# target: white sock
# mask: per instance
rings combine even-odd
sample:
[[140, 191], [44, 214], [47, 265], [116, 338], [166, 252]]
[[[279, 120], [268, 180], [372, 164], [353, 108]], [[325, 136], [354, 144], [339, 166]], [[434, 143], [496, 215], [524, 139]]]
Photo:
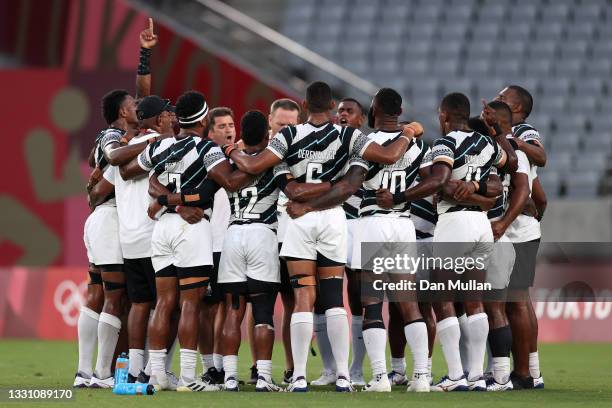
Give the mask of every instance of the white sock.
[[370, 328], [363, 331], [363, 339], [372, 370], [373, 378], [380, 374], [386, 374], [386, 341], [387, 339], [386, 330], [382, 328]]
[[394, 371], [400, 374], [405, 375], [406, 369], [406, 362], [404, 357], [400, 358], [397, 358], [391, 357], [391, 367], [392, 371]]
[[222, 363], [225, 370], [225, 375], [224, 379], [226, 380], [231, 377], [238, 379], [238, 355], [227, 355], [222, 357]]
[[539, 353], [536, 351], [537, 352], [529, 353], [529, 368], [530, 374], [532, 378], [539, 378], [541, 375], [539, 361]]
[[419, 322], [414, 322], [409, 324], [404, 327], [404, 332], [408, 343], [412, 352], [413, 358], [413, 374], [428, 374], [428, 337], [426, 323], [420, 320]]
[[337, 375], [350, 379], [348, 365], [350, 349], [349, 329], [346, 310], [343, 308], [332, 308], [325, 311], [327, 322], [327, 330], [330, 341], [333, 354], [336, 364], [336, 369]]
[[121, 327], [121, 320], [117, 317], [107, 313], [103, 312], [100, 315], [98, 326], [98, 352], [95, 371], [97, 378], [104, 379], [111, 376], [111, 366]]
[[309, 350], [313, 332], [313, 312], [294, 312], [291, 317], [290, 329], [292, 353], [294, 362], [294, 371], [293, 378], [296, 379], [299, 377], [306, 377], [306, 367]]
[[470, 379], [474, 380], [480, 378], [483, 374], [483, 367], [489, 328], [488, 318], [486, 313], [479, 313], [474, 315], [468, 316], [469, 329], [470, 333], [468, 337], [468, 353], [470, 362], [468, 380]]
[[129, 374], [137, 378], [139, 374], [144, 368], [144, 349], [129, 349]]
[[175, 352], [178, 341], [178, 337], [175, 339], [167, 353], [165, 365], [166, 372], [172, 372], [172, 369]]
[[463, 369], [461, 363], [459, 348], [459, 342], [460, 334], [459, 323], [457, 317], [453, 316], [442, 320], [437, 323], [437, 332], [444, 356], [447, 364], [449, 377], [453, 380], [460, 379], [463, 375]]
[[505, 384], [509, 380], [510, 374], [510, 357], [492, 357], [492, 370], [493, 376], [496, 382], [500, 384]]
[[352, 358], [350, 369], [351, 376], [360, 375], [358, 376], [363, 376], [363, 363], [366, 352], [366, 349], [362, 332], [363, 320], [363, 316], [352, 316], [351, 324]]
[[428, 373], [431, 377], [432, 375], [432, 358], [430, 357], [428, 357]]
[[[180, 348], [180, 376], [184, 382], [188, 383], [194, 381], [196, 378], [197, 350], [192, 350]], [[163, 368], [165, 371], [165, 363]]]
[[214, 363], [213, 354], [200, 354], [202, 364], [204, 372], [209, 371], [207, 370], [213, 367], [214, 367]]
[[314, 314], [314, 325], [313, 327], [319, 352], [325, 372], [336, 372], [336, 365], [327, 331], [327, 320], [325, 314]]
[[78, 340], [79, 356], [78, 371], [91, 377], [93, 373], [92, 362], [97, 342], [99, 318], [99, 314], [85, 306], [82, 306], [80, 312], [77, 325], [78, 331]]
[[266, 381], [270, 382], [271, 381], [272, 373], [272, 361], [270, 360], [257, 360], [256, 362], [257, 372], [258, 370], [258, 375], [264, 377]]
[[465, 371], [469, 369], [469, 348], [468, 346], [469, 338], [468, 317], [465, 313], [458, 317], [461, 336], [460, 335], [459, 346], [462, 366]]
[[213, 362], [214, 366], [219, 372], [223, 370], [223, 355], [215, 353], [213, 353]]
[[150, 376], [166, 376], [165, 369], [166, 349], [162, 349], [160, 350], [150, 350], [149, 353], [150, 367], [151, 371]]

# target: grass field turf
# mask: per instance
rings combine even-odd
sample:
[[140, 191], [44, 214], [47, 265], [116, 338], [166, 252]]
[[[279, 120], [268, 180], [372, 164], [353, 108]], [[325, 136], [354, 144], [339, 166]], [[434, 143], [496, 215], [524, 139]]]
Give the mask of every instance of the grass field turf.
[[[152, 396], [116, 396], [109, 390], [77, 390], [73, 401], [52, 403], [52, 407], [114, 407], [125, 404], [130, 407], [184, 407], [188, 406], [227, 407], [256, 406], [261, 407], [284, 406], [307, 406], [312, 407], [331, 406], [369, 407], [373, 405], [384, 406], [404, 406], [408, 404], [420, 407], [471, 407], [540, 406], [567, 407], [571, 406], [612, 407], [612, 388], [610, 384], [612, 373], [612, 344], [543, 344], [540, 351], [540, 358], [546, 383], [546, 390], [518, 391], [502, 393], [446, 393], [410, 394], [405, 392], [405, 387], [394, 387], [393, 392], [385, 394], [354, 393], [349, 395], [332, 392], [332, 387], [310, 387], [311, 392], [304, 394], [274, 393], [254, 393], [254, 386], [243, 386], [240, 393], [217, 392], [213, 393], [188, 393], [162, 392]], [[77, 361], [77, 343], [21, 340], [1, 340], [0, 345], [0, 386], [5, 394], [7, 388], [65, 388], [71, 386]], [[247, 379], [249, 364], [248, 347], [242, 347], [239, 361], [241, 379]], [[6, 395], [0, 397], [0, 407], [49, 406], [49, 402], [6, 402]], [[436, 379], [444, 374], [445, 366], [438, 348], [434, 354], [434, 375]], [[274, 373], [277, 380], [281, 379], [282, 350], [279, 344], [274, 353]], [[309, 379], [316, 378], [321, 368], [320, 358], [309, 356]], [[175, 359], [175, 372], [178, 372], [178, 353]], [[370, 376], [366, 361], [366, 377]]]

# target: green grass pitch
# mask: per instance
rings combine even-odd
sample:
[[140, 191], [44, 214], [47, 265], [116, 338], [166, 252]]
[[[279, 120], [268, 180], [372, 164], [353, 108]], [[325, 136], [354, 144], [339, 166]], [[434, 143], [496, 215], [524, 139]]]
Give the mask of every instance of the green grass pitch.
[[[161, 392], [153, 396], [116, 396], [109, 390], [77, 390], [73, 401], [63, 402], [14, 402], [0, 401], [0, 407], [38, 406], [43, 407], [93, 407], [97, 408], [126, 406], [130, 407], [241, 407], [306, 406], [311, 407], [328, 406], [375, 407], [384, 406], [443, 407], [498, 408], [508, 406], [523, 406], [556, 407], [582, 406], [589, 407], [612, 407], [612, 344], [542, 344], [540, 351], [540, 358], [546, 385], [546, 390], [517, 391], [502, 393], [449, 393], [407, 394], [404, 387], [394, 387], [393, 393], [381, 394], [370, 394], [364, 393], [342, 394], [333, 392], [331, 387], [310, 387], [311, 392], [304, 394], [276, 393], [272, 394], [254, 393], [254, 386], [243, 386], [240, 393], [217, 392], [213, 393], [192, 393]], [[65, 388], [71, 386], [77, 363], [77, 345], [72, 342], [35, 341], [25, 340], [1, 340], [0, 345], [0, 387], [6, 395], [6, 388]], [[250, 364], [247, 345], [241, 348], [240, 373], [242, 380], [247, 377]], [[278, 343], [274, 354], [275, 378], [280, 381], [282, 368], [282, 347]], [[434, 354], [434, 375], [436, 379], [445, 373], [445, 367], [439, 348]], [[316, 378], [321, 368], [320, 358], [309, 356], [309, 379]], [[178, 374], [178, 353], [175, 359], [175, 370]], [[366, 378], [369, 372], [366, 361]]]

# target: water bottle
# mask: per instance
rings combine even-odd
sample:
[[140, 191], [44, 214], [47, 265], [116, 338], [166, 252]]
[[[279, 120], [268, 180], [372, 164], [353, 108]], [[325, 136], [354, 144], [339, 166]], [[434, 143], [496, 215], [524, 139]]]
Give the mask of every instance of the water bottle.
[[113, 393], [117, 395], [151, 395], [155, 394], [156, 390], [154, 386], [150, 384], [130, 383], [120, 383], [115, 385], [113, 389]]
[[115, 384], [123, 384], [128, 383], [129, 360], [126, 353], [121, 353], [121, 355], [117, 358], [115, 368]]

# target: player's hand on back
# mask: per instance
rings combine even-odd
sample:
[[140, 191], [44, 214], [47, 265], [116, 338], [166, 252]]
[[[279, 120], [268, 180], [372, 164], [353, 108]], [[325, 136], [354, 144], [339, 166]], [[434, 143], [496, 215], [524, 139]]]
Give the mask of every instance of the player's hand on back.
[[393, 207], [393, 196], [388, 189], [381, 189], [383, 188], [376, 190], [376, 202], [378, 206], [385, 209], [389, 209]]
[[148, 27], [140, 33], [140, 44], [142, 48], [146, 48], [150, 49], [154, 48], [157, 43], [158, 38], [156, 34], [154, 34], [154, 30], [153, 19], [149, 17], [148, 22]]
[[204, 210], [198, 207], [177, 206], [176, 211], [184, 220], [190, 224], [194, 224], [200, 222], [204, 216]]
[[103, 174], [101, 169], [99, 167], [95, 167], [90, 176], [86, 187], [88, 192], [90, 192], [93, 188], [100, 180], [101, 179]]
[[503, 220], [499, 220], [491, 223], [492, 233], [493, 231], [494, 240], [497, 241], [505, 232], [507, 228], [507, 226]]
[[466, 200], [472, 194], [476, 192], [476, 187], [474, 183], [464, 181], [460, 181], [457, 185], [453, 195], [453, 200], [460, 202]]
[[418, 122], [415, 121], [410, 123], [403, 126], [403, 133], [405, 136], [420, 137], [424, 134], [424, 129], [422, 125]]
[[157, 215], [158, 213], [162, 208], [161, 204], [158, 203], [157, 200], [153, 200], [149, 205], [147, 212], [149, 217], [153, 220], [158, 220]]
[[288, 201], [286, 208], [287, 213], [292, 219], [298, 218], [306, 214], [312, 210], [306, 203], [302, 203], [294, 201]]

